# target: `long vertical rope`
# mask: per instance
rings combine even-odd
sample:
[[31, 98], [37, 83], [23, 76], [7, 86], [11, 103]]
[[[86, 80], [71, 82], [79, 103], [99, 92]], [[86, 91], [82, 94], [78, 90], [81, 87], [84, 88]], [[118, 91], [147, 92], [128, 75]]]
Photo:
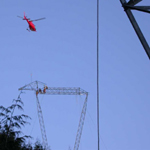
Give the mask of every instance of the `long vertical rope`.
[[97, 0], [97, 130], [98, 134], [97, 132], [98, 136], [97, 134], [98, 138], [98, 150], [100, 149], [100, 145], [99, 134], [99, 0]]

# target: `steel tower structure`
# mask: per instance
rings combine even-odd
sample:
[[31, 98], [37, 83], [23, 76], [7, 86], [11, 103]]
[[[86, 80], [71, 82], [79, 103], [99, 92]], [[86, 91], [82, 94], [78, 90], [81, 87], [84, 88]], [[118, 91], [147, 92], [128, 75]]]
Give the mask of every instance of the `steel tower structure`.
[[46, 84], [39, 81], [35, 81], [28, 84], [18, 89], [22, 91], [27, 90], [34, 91], [36, 95], [37, 110], [38, 114], [39, 122], [42, 136], [43, 144], [46, 150], [49, 150], [47, 139], [46, 133], [42, 111], [39, 100], [38, 96], [39, 94], [56, 95], [86, 95], [86, 97], [83, 106], [82, 110], [78, 127], [76, 138], [74, 146], [74, 150], [78, 150], [79, 148], [80, 141], [82, 133], [85, 117], [86, 113], [87, 105], [88, 92], [78, 87], [48, 87]]
[[123, 8], [127, 15], [136, 33], [145, 51], [148, 56], [149, 60], [150, 58], [150, 48], [140, 28], [132, 12], [130, 11], [133, 10], [141, 11], [143, 12], [150, 13], [150, 6], [134, 6], [143, 0], [129, 0], [128, 2], [125, 0], [120, 0], [121, 3]]

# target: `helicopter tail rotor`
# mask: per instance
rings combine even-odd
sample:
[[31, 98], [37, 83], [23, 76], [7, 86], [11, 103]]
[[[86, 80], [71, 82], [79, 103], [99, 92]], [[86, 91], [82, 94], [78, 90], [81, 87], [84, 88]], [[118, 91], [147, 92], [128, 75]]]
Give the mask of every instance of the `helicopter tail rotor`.
[[25, 12], [24, 13], [24, 21], [26, 19]]

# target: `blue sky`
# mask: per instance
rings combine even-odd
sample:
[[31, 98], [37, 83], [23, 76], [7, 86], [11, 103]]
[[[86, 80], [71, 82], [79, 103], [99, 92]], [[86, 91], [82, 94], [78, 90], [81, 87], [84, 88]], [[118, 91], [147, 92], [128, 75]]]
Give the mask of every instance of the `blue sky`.
[[[80, 87], [89, 92], [87, 112], [79, 150], [93, 150], [97, 149], [96, 102], [96, 1], [90, 1], [80, 0], [72, 1], [66, 0], [56, 1], [52, 0], [34, 1], [22, 1], [18, 0], [12, 1], [6, 1], [2, 0], [0, 5], [1, 31], [1, 49], [0, 53], [1, 87], [1, 105], [7, 106], [11, 105], [12, 100], [17, 97], [19, 93], [17, 89], [31, 82], [31, 72], [32, 74], [32, 81], [38, 80], [45, 83], [50, 87]], [[150, 149], [149, 143], [150, 133], [150, 119], [149, 115], [150, 101], [150, 95], [149, 88], [150, 82], [149, 78], [150, 74], [149, 64], [149, 60], [126, 15], [119, 1], [103, 1], [100, 1], [100, 29], [99, 33], [100, 37], [99, 41], [100, 49], [100, 129], [101, 143], [100, 141], [101, 150], [146, 150]], [[52, 150], [66, 150], [69, 146], [73, 149], [81, 110], [83, 103], [85, 97], [71, 96], [54, 96], [46, 95], [40, 97], [45, 125], [47, 134], [48, 142]], [[32, 117], [31, 125], [23, 129], [25, 134], [33, 136], [34, 140], [38, 139], [42, 140], [36, 109], [36, 98], [34, 92], [27, 91], [22, 97], [24, 104], [24, 113]], [[150, 18], [149, 14], [133, 11], [133, 12], [149, 44], [150, 38], [150, 30], [149, 26]], [[24, 11], [30, 19], [37, 19], [43, 17], [47, 19], [35, 23], [38, 32], [29, 32], [25, 29], [29, 26], [26, 21], [23, 21], [16, 15], [23, 16]], [[149, 5], [148, 1], [144, 0], [138, 5]]]

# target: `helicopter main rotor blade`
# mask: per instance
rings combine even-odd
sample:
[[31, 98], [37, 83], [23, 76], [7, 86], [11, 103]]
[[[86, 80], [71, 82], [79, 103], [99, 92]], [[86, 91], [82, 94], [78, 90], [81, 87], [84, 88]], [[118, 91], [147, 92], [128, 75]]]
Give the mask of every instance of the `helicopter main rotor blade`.
[[26, 20], [22, 17], [20, 16], [16, 16], [23, 19], [21, 20]]
[[20, 16], [16, 16], [18, 17], [23, 19], [24, 18]]
[[33, 21], [37, 21], [42, 20], [47, 18], [40, 18], [35, 20], [30, 20]]

